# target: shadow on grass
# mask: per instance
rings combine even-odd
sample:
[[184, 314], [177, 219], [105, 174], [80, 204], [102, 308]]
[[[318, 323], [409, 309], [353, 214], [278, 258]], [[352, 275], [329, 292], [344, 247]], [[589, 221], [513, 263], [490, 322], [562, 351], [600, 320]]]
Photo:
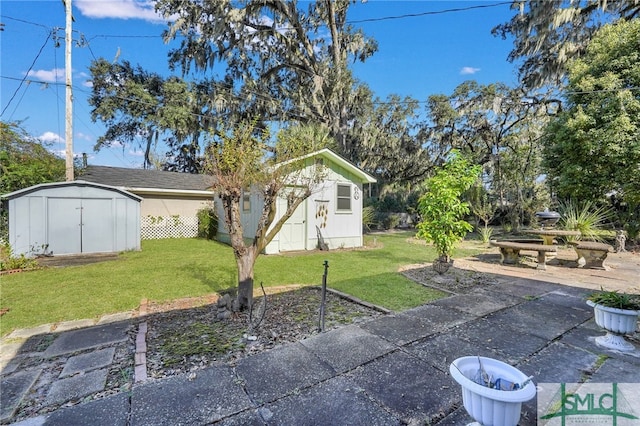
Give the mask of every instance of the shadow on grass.
[[226, 291], [231, 287], [235, 287], [237, 283], [237, 273], [235, 265], [231, 265], [227, 267], [219, 264], [214, 267], [206, 267], [205, 265], [194, 263], [186, 264], [179, 268], [181, 274], [194, 278], [209, 288], [212, 292], [221, 293]]

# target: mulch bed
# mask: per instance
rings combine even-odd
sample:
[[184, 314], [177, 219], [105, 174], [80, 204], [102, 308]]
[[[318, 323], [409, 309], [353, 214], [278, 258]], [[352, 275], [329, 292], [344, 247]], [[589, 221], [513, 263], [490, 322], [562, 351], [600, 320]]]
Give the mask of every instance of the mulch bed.
[[[267, 295], [265, 307], [264, 297], [255, 298], [251, 325], [248, 313], [233, 313], [229, 319], [221, 320], [217, 318], [218, 309], [216, 303], [190, 308], [153, 313], [155, 307], [149, 306], [147, 341], [147, 375], [152, 378], [159, 378], [196, 371], [216, 363], [235, 364], [239, 359], [283, 344], [297, 341], [319, 333], [319, 316], [321, 293], [319, 288], [305, 287], [296, 290]], [[329, 292], [326, 297], [325, 314], [325, 330], [363, 321], [382, 315], [380, 311], [359, 304]]]

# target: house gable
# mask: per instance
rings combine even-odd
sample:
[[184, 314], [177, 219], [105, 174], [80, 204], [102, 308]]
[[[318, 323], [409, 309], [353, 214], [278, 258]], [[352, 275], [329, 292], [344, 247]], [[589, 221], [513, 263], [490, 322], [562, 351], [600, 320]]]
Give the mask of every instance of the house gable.
[[322, 159], [325, 166], [333, 173], [335, 173], [334, 178], [340, 175], [346, 180], [362, 184], [367, 183], [377, 183], [376, 179], [349, 161], [327, 148], [314, 152], [293, 160], [281, 163], [282, 164], [288, 164], [294, 161], [304, 160], [305, 168], [308, 169], [308, 173], [311, 174], [313, 170], [311, 168], [315, 167], [317, 159]]

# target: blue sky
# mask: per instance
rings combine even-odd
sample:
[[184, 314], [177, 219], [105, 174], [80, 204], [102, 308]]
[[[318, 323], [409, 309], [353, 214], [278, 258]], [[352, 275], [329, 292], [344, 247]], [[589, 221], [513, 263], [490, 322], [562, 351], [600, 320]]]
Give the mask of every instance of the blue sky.
[[[358, 1], [350, 10], [349, 21], [372, 20], [353, 24], [378, 41], [379, 51], [364, 64], [355, 64], [353, 68], [358, 78], [369, 85], [378, 97], [384, 98], [393, 93], [422, 100], [435, 93], [450, 94], [456, 86], [466, 80], [473, 79], [485, 84], [496, 82], [516, 84], [515, 67], [506, 60], [513, 42], [494, 37], [489, 33], [493, 27], [510, 19], [513, 13], [507, 4], [491, 6], [505, 1], [394, 1], [370, 0], [366, 2]], [[4, 31], [0, 32], [1, 120], [6, 121], [22, 121], [22, 127], [31, 135], [53, 143], [52, 150], [63, 154], [65, 133], [64, 42], [65, 11], [62, 1], [1, 0], [0, 5], [0, 22], [4, 24]], [[73, 48], [72, 61], [74, 97], [74, 154], [88, 153], [90, 164], [123, 167], [141, 167], [143, 153], [135, 147], [114, 147], [95, 153], [92, 147], [105, 130], [102, 123], [92, 123], [87, 99], [91, 92], [88, 68], [93, 57], [127, 60], [148, 70], [168, 75], [167, 54], [170, 47], [163, 43], [160, 34], [166, 26], [154, 13], [150, 2], [134, 0], [73, 0], [74, 38], [85, 42]], [[396, 17], [405, 15], [419, 16], [379, 20], [373, 19]], [[474, 9], [455, 12], [448, 10], [470, 8]]]

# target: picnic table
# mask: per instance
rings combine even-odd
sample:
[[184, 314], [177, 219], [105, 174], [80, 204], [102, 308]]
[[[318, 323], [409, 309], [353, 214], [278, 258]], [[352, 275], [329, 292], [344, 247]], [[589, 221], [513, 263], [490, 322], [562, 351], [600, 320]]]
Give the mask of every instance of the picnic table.
[[543, 244], [550, 245], [554, 244], [554, 239], [559, 236], [572, 236], [579, 237], [582, 233], [579, 231], [562, 230], [550, 229], [534, 229], [530, 230], [524, 231], [525, 234], [536, 235], [543, 239]]

